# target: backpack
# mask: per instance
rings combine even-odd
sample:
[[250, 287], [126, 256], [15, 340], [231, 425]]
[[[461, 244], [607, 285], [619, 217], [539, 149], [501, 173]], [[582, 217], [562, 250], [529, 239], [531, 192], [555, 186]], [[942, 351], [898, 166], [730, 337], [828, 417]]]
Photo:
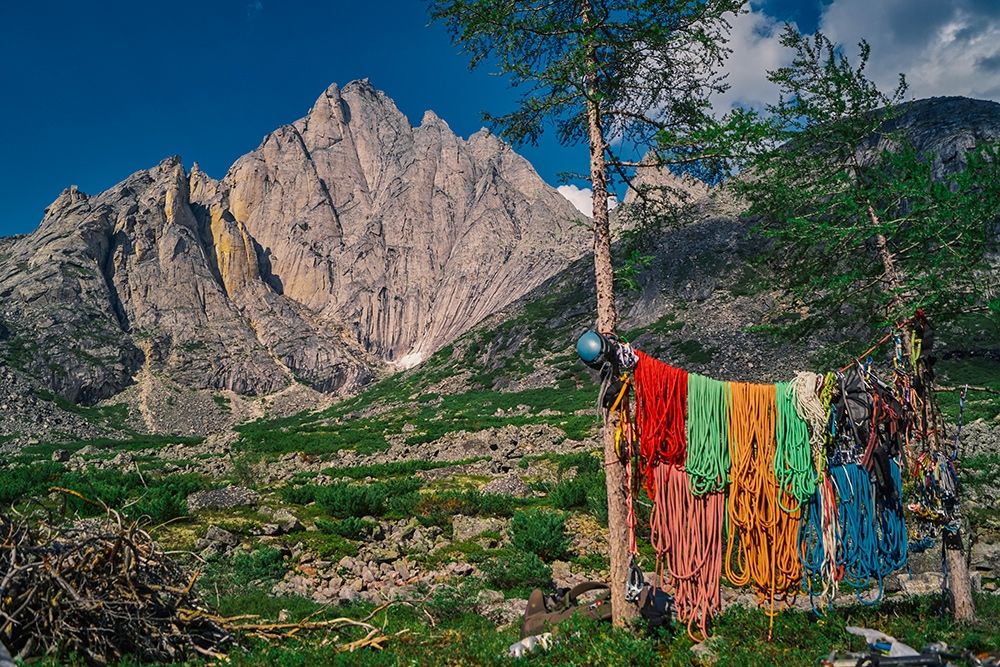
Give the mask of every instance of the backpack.
[[[534, 589], [529, 597], [521, 632], [521, 639], [526, 637], [549, 631], [552, 627], [575, 613], [582, 613], [593, 620], [610, 621], [612, 617], [609, 585], [601, 582], [585, 582], [570, 589], [562, 588], [553, 595], [544, 595], [540, 589]], [[648, 630], [652, 630], [672, 622], [676, 614], [673, 597], [661, 589], [644, 584], [638, 600], [641, 617], [646, 620]], [[602, 591], [589, 605], [580, 605], [578, 599], [582, 594], [596, 590]]]
[[[575, 613], [581, 613], [594, 620], [606, 621], [611, 620], [611, 607], [609, 585], [599, 582], [584, 582], [570, 589], [561, 589], [554, 595], [544, 595], [540, 589], [534, 589], [529, 597], [521, 632], [522, 638], [544, 632]], [[589, 605], [580, 605], [578, 598], [585, 593], [597, 590], [603, 591]]]

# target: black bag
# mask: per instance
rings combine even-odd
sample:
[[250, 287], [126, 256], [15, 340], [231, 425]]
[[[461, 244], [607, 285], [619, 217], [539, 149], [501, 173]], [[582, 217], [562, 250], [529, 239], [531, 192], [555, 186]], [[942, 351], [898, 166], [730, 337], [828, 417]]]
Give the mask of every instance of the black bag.
[[651, 631], [671, 623], [676, 616], [676, 612], [673, 596], [662, 589], [645, 584], [639, 598], [640, 615], [647, 621], [647, 629]]

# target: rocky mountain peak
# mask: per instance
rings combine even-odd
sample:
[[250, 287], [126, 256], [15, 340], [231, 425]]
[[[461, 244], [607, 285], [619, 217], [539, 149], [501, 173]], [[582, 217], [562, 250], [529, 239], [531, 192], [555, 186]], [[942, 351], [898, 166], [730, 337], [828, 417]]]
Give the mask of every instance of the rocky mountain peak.
[[431, 111], [415, 129], [388, 96], [365, 80], [327, 87], [304, 118], [269, 133], [258, 148], [237, 160], [222, 179], [215, 180], [195, 165], [186, 173], [179, 157], [171, 157], [92, 197], [72, 188], [58, 196], [37, 231], [5, 245], [0, 260], [0, 294], [6, 296], [0, 321], [10, 333], [0, 350], [12, 364], [73, 401], [91, 402], [115, 394], [142, 374], [153, 374], [187, 386], [266, 395], [299, 381], [325, 392], [349, 392], [381, 372], [383, 366], [415, 363], [567, 266], [587, 250], [586, 234], [570, 221], [577, 215], [572, 205], [541, 180], [528, 163], [495, 138], [478, 133], [465, 142]]

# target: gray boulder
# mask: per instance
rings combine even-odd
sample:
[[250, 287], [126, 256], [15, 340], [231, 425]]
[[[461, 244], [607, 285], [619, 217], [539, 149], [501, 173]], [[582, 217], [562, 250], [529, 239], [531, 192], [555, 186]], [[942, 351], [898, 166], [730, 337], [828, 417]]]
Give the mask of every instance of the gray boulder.
[[241, 487], [227, 487], [227, 488], [194, 493], [187, 497], [187, 507], [189, 512], [196, 512], [202, 509], [229, 509], [240, 506], [254, 506], [259, 503], [260, 497], [256, 491]]

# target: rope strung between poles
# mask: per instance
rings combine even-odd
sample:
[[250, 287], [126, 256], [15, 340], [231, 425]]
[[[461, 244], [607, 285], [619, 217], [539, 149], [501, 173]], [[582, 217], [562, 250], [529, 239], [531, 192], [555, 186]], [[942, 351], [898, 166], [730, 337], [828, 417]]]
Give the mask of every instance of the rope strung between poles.
[[729, 422], [730, 457], [732, 462], [730, 473], [730, 489], [727, 506], [730, 527], [725, 559], [725, 573], [730, 582], [738, 586], [752, 584], [759, 604], [769, 604], [772, 631], [776, 602], [784, 604], [796, 595], [803, 571], [798, 552], [798, 538], [801, 509], [790, 512], [781, 509], [783, 502], [791, 500], [780, 487], [774, 473], [774, 462], [776, 451], [776, 395], [774, 386], [739, 383], [730, 383], [731, 395]]
[[816, 492], [816, 474], [813, 468], [810, 437], [806, 421], [799, 416], [796, 398], [796, 383], [779, 383], [775, 385], [777, 421], [776, 434], [776, 450], [773, 465], [775, 475], [779, 485], [784, 492], [795, 499], [794, 507], [781, 504], [782, 509], [790, 513], [798, 509]]
[[[689, 635], [696, 643], [708, 639], [708, 622], [721, 608], [722, 537], [725, 505], [724, 493], [717, 492], [696, 496], [692, 493], [687, 473], [678, 466], [660, 463], [656, 466], [653, 473], [656, 490], [651, 527], [651, 538], [657, 553], [657, 586], [665, 588], [664, 574], [669, 571], [669, 583], [673, 591], [678, 620], [686, 622]], [[695, 634], [695, 627], [700, 633], [700, 637]]]
[[684, 465], [690, 480], [691, 490], [696, 496], [724, 490], [728, 481], [730, 461], [728, 439], [729, 384], [691, 373], [688, 377], [687, 455]]

